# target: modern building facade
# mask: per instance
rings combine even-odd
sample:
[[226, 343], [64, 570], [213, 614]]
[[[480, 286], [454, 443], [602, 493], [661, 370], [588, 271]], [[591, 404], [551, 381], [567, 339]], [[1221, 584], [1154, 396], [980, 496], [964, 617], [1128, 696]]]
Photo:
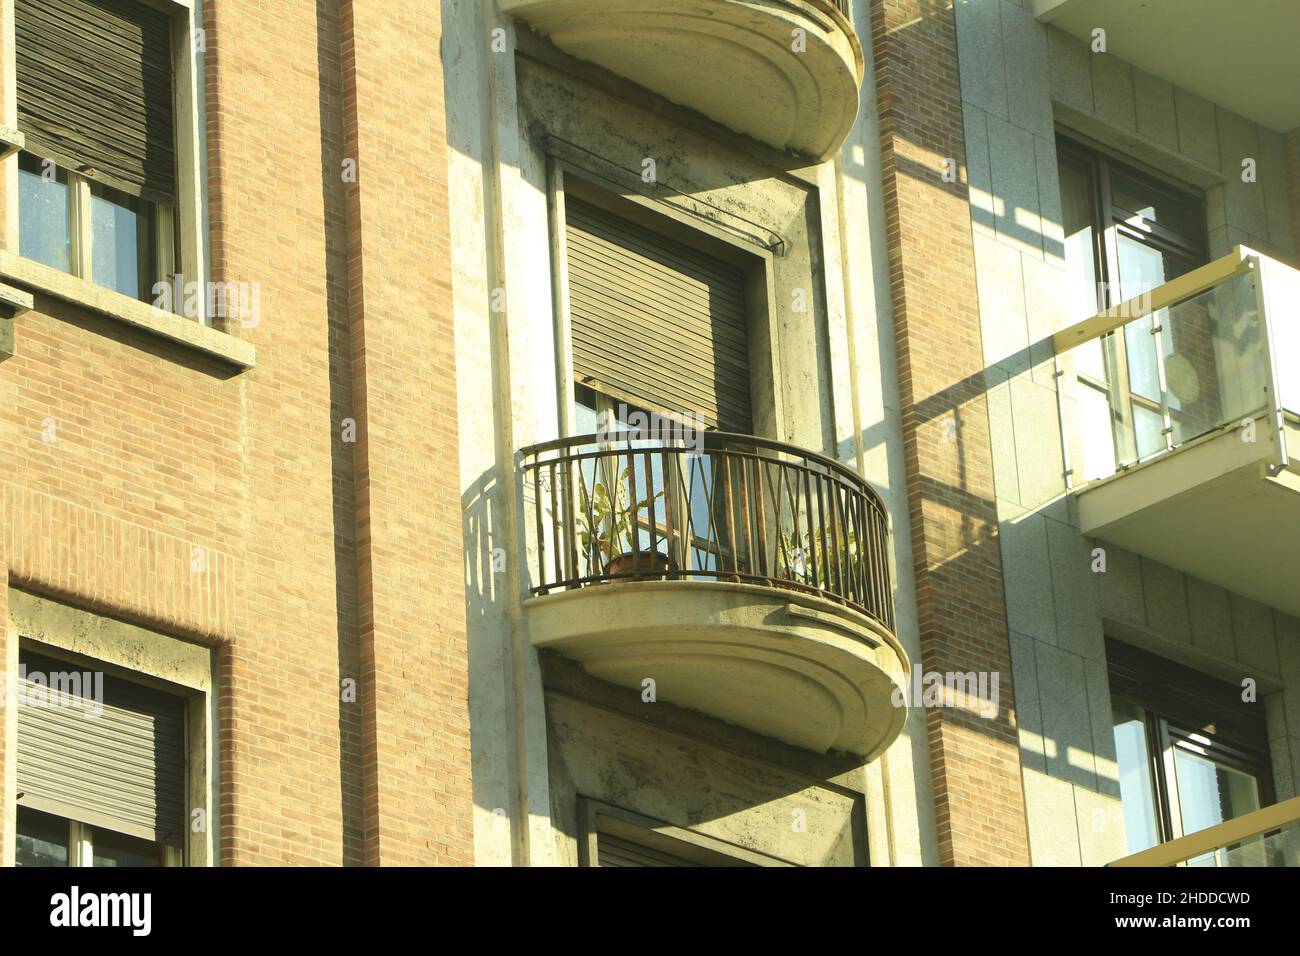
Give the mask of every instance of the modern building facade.
[[19, 865], [361, 864], [843, 866], [1295, 863], [1300, 776], [1300, 577], [1300, 314], [1300, 70], [1286, 47], [1300, 23], [1286, 2], [1129, 4], [1098, 0], [471, 0], [260, 4], [251, 0], [0, 0], [4, 221], [0, 274], [4, 458], [0, 519], [6, 695], [0, 714], [2, 860]]

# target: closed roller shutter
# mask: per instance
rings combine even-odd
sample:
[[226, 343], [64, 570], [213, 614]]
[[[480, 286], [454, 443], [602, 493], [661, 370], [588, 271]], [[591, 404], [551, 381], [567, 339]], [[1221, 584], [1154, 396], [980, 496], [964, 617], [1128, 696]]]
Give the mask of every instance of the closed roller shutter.
[[[21, 660], [25, 667], [18, 707], [18, 787], [21, 805], [145, 839], [180, 844], [185, 824], [184, 796], [185, 774], [184, 703], [180, 698], [112, 676], [103, 676], [103, 713], [86, 706], [85, 698], [93, 696], [93, 685], [83, 681], [80, 698], [68, 693], [66, 683], [60, 691], [49, 690], [49, 674], [87, 673], [90, 668], [23, 652]], [[33, 679], [34, 672], [44, 676], [44, 681]]]
[[571, 198], [566, 202], [567, 256], [574, 371], [578, 381], [621, 398], [647, 403], [654, 410], [698, 414], [711, 426], [748, 435], [752, 430], [743, 270], [582, 201]]
[[165, 14], [135, 0], [14, 0], [16, 67], [19, 123], [28, 151], [74, 170], [85, 164], [95, 168], [95, 178], [150, 201], [171, 202], [175, 192], [171, 43], [171, 22]]
[[597, 836], [598, 867], [693, 867], [701, 865], [690, 860], [641, 845], [614, 835], [601, 832]]

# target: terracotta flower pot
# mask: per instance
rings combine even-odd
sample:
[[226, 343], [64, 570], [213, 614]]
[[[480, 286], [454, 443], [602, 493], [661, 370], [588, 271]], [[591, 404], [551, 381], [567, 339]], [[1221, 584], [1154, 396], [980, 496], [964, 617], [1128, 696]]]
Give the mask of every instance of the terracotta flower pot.
[[662, 578], [669, 569], [669, 559], [666, 554], [650, 551], [638, 551], [634, 552], [625, 552], [610, 559], [605, 568], [606, 574], [621, 580], [630, 577], [636, 579], [649, 579]]

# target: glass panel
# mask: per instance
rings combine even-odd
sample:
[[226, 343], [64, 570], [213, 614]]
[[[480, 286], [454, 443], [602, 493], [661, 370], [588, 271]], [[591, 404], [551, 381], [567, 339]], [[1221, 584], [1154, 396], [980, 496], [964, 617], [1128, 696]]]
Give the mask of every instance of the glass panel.
[[16, 828], [15, 865], [19, 867], [67, 867], [69, 858], [69, 820], [27, 808], [20, 807], [17, 811]]
[[1165, 362], [1168, 397], [1176, 444], [1188, 441], [1229, 422], [1236, 421], [1262, 410], [1266, 402], [1265, 352], [1256, 306], [1253, 275], [1246, 275], [1170, 308], [1165, 321]]
[[1152, 321], [1149, 317], [1126, 324], [1124, 328], [1125, 349], [1128, 361], [1129, 385], [1132, 393], [1159, 403], [1161, 395]]
[[[1174, 752], [1178, 802], [1182, 831], [1185, 836], [1260, 808], [1257, 781], [1252, 775], [1220, 765], [1209, 759], [1176, 746]], [[1215, 866], [1214, 854], [1210, 853], [1188, 861], [1188, 866]]]
[[1276, 361], [1281, 407], [1300, 415], [1300, 363], [1293, 358], [1300, 355], [1300, 271], [1265, 258], [1260, 264], [1272, 346]]
[[150, 297], [153, 271], [152, 204], [97, 183], [91, 183], [92, 254], [92, 281], [133, 298], [141, 299]]
[[1105, 478], [1115, 473], [1117, 467], [1113, 433], [1114, 422], [1110, 401], [1105, 392], [1081, 382], [1078, 391], [1078, 416], [1082, 435], [1084, 462], [1084, 481]]
[[94, 828], [92, 838], [94, 867], [159, 867], [162, 851], [161, 844], [125, 835], [114, 831]]
[[1250, 839], [1234, 846], [1217, 849], [1213, 855], [1213, 864], [1197, 864], [1225, 867], [1300, 867], [1300, 826], [1293, 824], [1278, 831]]
[[1164, 433], [1164, 419], [1160, 412], [1133, 404], [1133, 416], [1138, 458], [1143, 459], [1166, 450], [1167, 446]]
[[[19, 251], [21, 256], [64, 271], [71, 271], [71, 249], [69, 215], [69, 192], [66, 172], [51, 165], [47, 167], [42, 159], [22, 152], [19, 159]], [[50, 179], [44, 174], [47, 169], [54, 171]]]
[[1113, 723], [1123, 812], [1126, 830], [1128, 852], [1133, 853], [1155, 846], [1160, 840], [1148, 747], [1145, 713], [1142, 709], [1126, 701], [1113, 699]]

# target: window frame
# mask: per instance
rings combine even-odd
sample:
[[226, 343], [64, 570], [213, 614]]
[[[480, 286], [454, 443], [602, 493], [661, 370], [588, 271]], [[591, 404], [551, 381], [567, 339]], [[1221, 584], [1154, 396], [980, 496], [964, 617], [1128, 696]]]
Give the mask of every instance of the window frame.
[[[123, 622], [12, 587], [8, 591], [10, 635], [7, 652], [0, 656], [6, 674], [17, 674], [22, 650], [69, 662], [78, 669], [95, 669], [181, 697], [185, 701], [186, 779], [186, 825], [180, 866], [216, 866], [220, 858], [218, 678], [213, 648], [144, 627]], [[2, 866], [14, 866], [17, 795], [17, 759], [7, 762], [0, 790], [4, 811], [0, 816], [4, 834]], [[5, 751], [18, 754], [17, 720], [4, 721]]]
[[[1122, 236], [1182, 262], [1185, 272], [1209, 261], [1206, 204], [1203, 191], [1153, 172], [1089, 144], [1068, 130], [1058, 129], [1056, 139], [1058, 167], [1068, 165], [1087, 172], [1091, 193], [1089, 208], [1093, 238], [1095, 313], [1121, 304], [1119, 240]], [[1155, 400], [1132, 391], [1126, 343], [1123, 334], [1110, 334], [1100, 341], [1107, 382], [1076, 369], [1075, 377], [1080, 385], [1107, 395], [1111, 416], [1121, 427], [1111, 429], [1116, 467], [1120, 470], [1173, 449], [1174, 427], [1172, 413], [1166, 401], [1163, 328], [1159, 313], [1149, 316], [1161, 399]], [[1114, 171], [1166, 197], [1191, 203], [1195, 234], [1183, 233], [1115, 204], [1111, 179]], [[1137, 445], [1136, 408], [1160, 415], [1163, 447], [1143, 455]]]
[[[1179, 741], [1191, 731], [1209, 740], [1209, 751], [1195, 754], [1216, 765], [1251, 775], [1256, 782], [1260, 808], [1268, 806], [1277, 800], [1267, 741], [1267, 723], [1260, 702], [1257, 714], [1240, 709], [1248, 706], [1239, 700], [1236, 706], [1225, 705], [1235, 685], [1108, 637], [1106, 649], [1111, 696], [1141, 711], [1158, 844], [1185, 836], [1179, 801], [1174, 755], [1178, 748], [1197, 753]], [[1192, 695], [1205, 703], [1199, 713], [1189, 699]], [[1126, 675], [1140, 672], [1146, 680], [1142, 685]], [[1168, 688], [1178, 689], [1178, 700]], [[1114, 728], [1114, 706], [1110, 716]], [[1171, 728], [1184, 732], [1171, 734]]]
[[[681, 413], [655, 406], [643, 398], [623, 395], [607, 386], [577, 381], [573, 368], [572, 337], [568, 268], [566, 197], [570, 190], [588, 204], [601, 206], [644, 227], [653, 228], [686, 245], [694, 245], [713, 256], [733, 261], [745, 270], [752, 424], [755, 435], [775, 437], [776, 423], [784, 421], [780, 365], [779, 326], [773, 305], [776, 301], [773, 267], [774, 249], [783, 246], [784, 240], [754, 232], [761, 227], [717, 210], [713, 219], [687, 206], [688, 196], [678, 202], [646, 194], [627, 172], [555, 139], [548, 143], [548, 227], [550, 234], [552, 309], [554, 326], [556, 397], [560, 438], [576, 436], [575, 384], [585, 385], [620, 401], [664, 415], [678, 417]], [[604, 174], [596, 171], [597, 164], [608, 167]]]
[[[179, 281], [182, 290], [191, 283], [206, 290], [208, 273], [205, 210], [206, 175], [202, 165], [206, 147], [201, 113], [203, 62], [201, 45], [202, 0], [134, 0], [170, 16], [176, 175], [175, 204], [150, 203], [155, 211], [149, 223], [156, 237], [151, 270], [163, 281]], [[103, 294], [122, 294], [93, 282], [90, 185], [91, 180], [77, 171], [60, 166], [68, 175], [71, 250], [69, 274]], [[0, 46], [5, 51], [0, 92], [0, 126], [16, 130], [18, 125], [14, 0], [0, 0]], [[19, 258], [20, 239], [18, 151], [3, 158], [5, 199], [4, 246], [6, 254]], [[213, 323], [205, 308], [208, 296], [172, 296], [172, 311], [181, 315], [188, 299], [197, 302], [200, 314], [191, 318], [205, 326]], [[152, 305], [153, 296], [140, 298]]]

